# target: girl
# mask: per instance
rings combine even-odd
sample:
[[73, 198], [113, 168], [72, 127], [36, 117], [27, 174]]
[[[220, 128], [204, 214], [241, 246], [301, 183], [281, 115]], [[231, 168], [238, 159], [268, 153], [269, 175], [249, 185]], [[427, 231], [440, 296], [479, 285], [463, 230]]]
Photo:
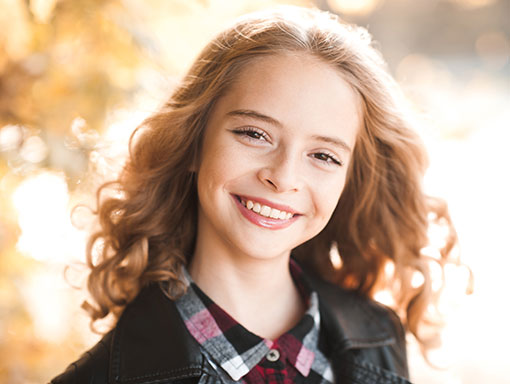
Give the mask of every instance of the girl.
[[[422, 146], [404, 115], [395, 85], [364, 29], [343, 24], [330, 14], [308, 9], [288, 8], [246, 16], [207, 45], [162, 110], [145, 121], [132, 136], [130, 156], [119, 179], [100, 188], [117, 187], [123, 195], [102, 199], [97, 210], [102, 229], [91, 236], [87, 252], [91, 271], [87, 285], [96, 304], [86, 306], [95, 321], [112, 313], [118, 320], [115, 327], [92, 349], [51, 382], [62, 383], [407, 383], [408, 373], [405, 348], [405, 333], [397, 313], [369, 299], [385, 282], [385, 265], [394, 265], [392, 280], [398, 311], [408, 330], [418, 337], [418, 327], [432, 298], [430, 279], [421, 250], [427, 243], [428, 216], [450, 222], [442, 205], [425, 196], [420, 185], [426, 162]], [[423, 284], [416, 289], [410, 285], [411, 274], [417, 271], [423, 274]], [[454, 241], [454, 231], [441, 254], [446, 261]], [[338, 251], [341, 263], [332, 263], [334, 252]]]

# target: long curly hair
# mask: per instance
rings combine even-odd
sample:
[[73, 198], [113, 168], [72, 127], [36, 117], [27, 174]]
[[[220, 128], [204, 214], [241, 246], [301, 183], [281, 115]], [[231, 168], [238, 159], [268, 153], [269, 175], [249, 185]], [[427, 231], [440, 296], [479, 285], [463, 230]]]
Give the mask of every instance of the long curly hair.
[[[129, 156], [119, 178], [100, 187], [97, 193], [97, 211], [101, 229], [91, 235], [87, 248], [87, 262], [91, 270], [88, 279], [88, 286], [93, 302], [84, 304], [94, 321], [112, 314], [117, 318], [142, 287], [151, 282], [162, 282], [170, 297], [177, 298], [185, 291], [180, 269], [189, 262], [194, 249], [197, 227], [197, 207], [196, 176], [192, 168], [198, 158], [205, 126], [217, 100], [228, 91], [242, 69], [261, 56], [289, 52], [306, 52], [336, 68], [360, 97], [363, 117], [344, 191], [328, 224], [319, 235], [291, 251], [305, 268], [338, 285], [370, 297], [385, 285], [393, 291], [396, 309], [407, 328], [424, 346], [430, 341], [419, 335], [419, 326], [427, 320], [427, 309], [434, 300], [428, 259], [421, 250], [428, 244], [427, 231], [432, 220], [449, 228], [449, 234], [435, 261], [442, 267], [452, 258], [456, 237], [445, 204], [424, 194], [421, 182], [428, 163], [424, 149], [408, 118], [399, 90], [365, 29], [343, 23], [328, 12], [294, 7], [278, 10], [248, 15], [213, 39], [201, 52], [182, 81], [162, 108], [136, 129], [130, 141]], [[342, 266], [331, 263], [331, 248], [338, 249]], [[417, 272], [423, 276], [421, 285], [412, 284], [412, 278]], [[120, 192], [112, 196], [102, 193], [110, 188]], [[393, 266], [394, 273], [387, 278], [388, 264]]]

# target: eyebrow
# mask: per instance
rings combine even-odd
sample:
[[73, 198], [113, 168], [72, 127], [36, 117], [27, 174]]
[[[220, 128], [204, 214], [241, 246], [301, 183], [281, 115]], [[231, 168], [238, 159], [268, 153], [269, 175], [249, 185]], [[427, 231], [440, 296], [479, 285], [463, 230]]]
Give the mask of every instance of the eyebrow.
[[[252, 110], [241, 109], [239, 110], [234, 110], [227, 113], [227, 116], [240, 117], [246, 117], [265, 122], [278, 127], [283, 127], [283, 124], [277, 120], [269, 116], [263, 114], [259, 112]], [[345, 141], [338, 138], [326, 136], [318, 135], [314, 135], [310, 138], [320, 141], [336, 145], [350, 153], [353, 151]]]
[[240, 110], [236, 110], [228, 112], [227, 115], [237, 117], [237, 116], [242, 117], [247, 117], [262, 121], [276, 126], [281, 127], [283, 126], [279, 121], [271, 117], [255, 111], [251, 110], [248, 110], [242, 109]]

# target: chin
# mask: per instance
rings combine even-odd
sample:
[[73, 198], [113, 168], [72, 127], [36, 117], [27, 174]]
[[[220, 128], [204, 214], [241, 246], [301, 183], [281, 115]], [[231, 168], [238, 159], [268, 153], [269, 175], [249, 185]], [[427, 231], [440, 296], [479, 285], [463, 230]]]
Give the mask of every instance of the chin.
[[273, 248], [270, 249], [261, 249], [255, 250], [251, 249], [241, 250], [241, 252], [249, 258], [262, 261], [267, 260], [271, 260], [278, 259], [282, 257], [289, 257], [291, 250], [276, 250]]

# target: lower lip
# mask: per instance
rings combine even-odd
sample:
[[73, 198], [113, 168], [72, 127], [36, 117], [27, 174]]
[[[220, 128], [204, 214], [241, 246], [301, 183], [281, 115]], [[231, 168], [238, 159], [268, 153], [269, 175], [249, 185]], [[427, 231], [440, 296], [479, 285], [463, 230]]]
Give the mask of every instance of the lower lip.
[[281, 220], [262, 216], [245, 207], [239, 200], [238, 196], [232, 195], [232, 196], [242, 215], [252, 223], [264, 228], [277, 230], [285, 228], [289, 226], [298, 219], [300, 215], [295, 215], [288, 219]]

